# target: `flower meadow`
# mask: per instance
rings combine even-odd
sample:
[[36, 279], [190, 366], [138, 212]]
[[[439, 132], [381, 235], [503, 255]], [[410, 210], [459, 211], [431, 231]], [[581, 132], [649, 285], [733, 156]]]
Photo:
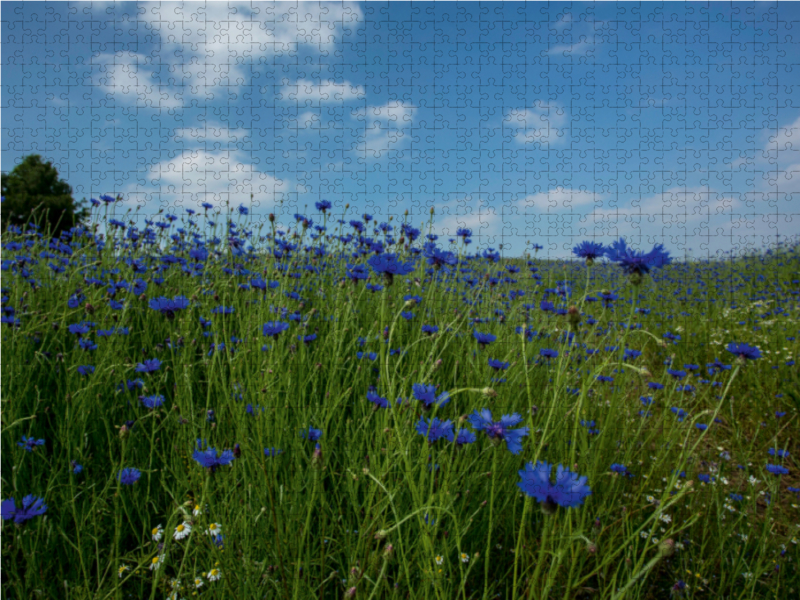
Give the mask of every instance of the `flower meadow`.
[[459, 228], [453, 238], [438, 239], [429, 223], [383, 221], [322, 199], [303, 214], [257, 220], [246, 206], [204, 204], [145, 217], [120, 209], [120, 196], [92, 199], [93, 221], [50, 241], [34, 224], [2, 232], [2, 598], [478, 599], [501, 598], [787, 598], [799, 596], [800, 480], [798, 462], [800, 379], [794, 357], [800, 347], [800, 253], [794, 241], [717, 260], [677, 260], [664, 245], [637, 251], [622, 238], [607, 245], [587, 240], [575, 245], [572, 261], [539, 259], [539, 244], [525, 258], [504, 258], [499, 248], [474, 249], [471, 230]]

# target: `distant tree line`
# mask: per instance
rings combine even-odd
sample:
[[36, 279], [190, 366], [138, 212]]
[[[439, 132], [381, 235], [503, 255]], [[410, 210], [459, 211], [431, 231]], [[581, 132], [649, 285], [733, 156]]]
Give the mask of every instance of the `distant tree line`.
[[24, 226], [28, 223], [34, 223], [38, 225], [42, 234], [51, 238], [58, 238], [63, 230], [68, 230], [74, 226], [87, 223], [90, 217], [90, 210], [86, 203], [86, 198], [77, 203], [72, 196], [72, 187], [59, 178], [57, 169], [50, 162], [44, 163], [40, 155], [35, 154], [27, 156], [8, 174], [2, 174], [2, 199], [0, 215], [3, 231], [11, 225]]

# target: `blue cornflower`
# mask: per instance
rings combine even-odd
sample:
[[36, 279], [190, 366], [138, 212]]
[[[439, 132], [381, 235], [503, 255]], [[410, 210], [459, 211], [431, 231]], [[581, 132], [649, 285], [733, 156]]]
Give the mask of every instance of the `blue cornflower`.
[[768, 452], [771, 456], [775, 456], [776, 455], [781, 458], [785, 458], [789, 456], [790, 454], [787, 450], [783, 450], [779, 449], [777, 450], [774, 448], [770, 448]]
[[31, 452], [35, 449], [36, 446], [41, 446], [45, 444], [45, 439], [35, 439], [31, 437], [27, 437], [23, 435], [22, 437], [22, 441], [17, 443], [18, 446], [23, 447], [26, 451]]
[[548, 359], [554, 358], [557, 358], [559, 355], [558, 351], [550, 349], [541, 349], [539, 355]]
[[180, 295], [175, 297], [171, 300], [165, 297], [159, 297], [150, 300], [149, 307], [160, 312], [167, 317], [168, 321], [174, 319], [176, 311], [187, 309], [190, 303], [188, 299]]
[[165, 399], [163, 395], [154, 395], [148, 396], [140, 395], [139, 399], [144, 406], [149, 409], [154, 409], [159, 407], [163, 405]]
[[77, 372], [81, 375], [86, 376], [90, 375], [95, 371], [95, 367], [91, 365], [83, 365], [77, 367]]
[[263, 325], [263, 335], [267, 336], [271, 336], [276, 339], [280, 333], [288, 329], [290, 324], [283, 322], [274, 322], [270, 321]]
[[125, 468], [120, 471], [118, 475], [118, 479], [122, 485], [132, 485], [136, 483], [140, 477], [141, 473], [138, 469], [134, 468]]
[[158, 359], [151, 359], [143, 361], [145, 363], [138, 363], [136, 367], [135, 371], [138, 372], [150, 373], [159, 370], [162, 362]]
[[474, 443], [477, 439], [475, 433], [467, 429], [464, 428], [460, 429], [456, 438], [456, 443], [458, 446], [462, 446], [466, 444]]
[[371, 268], [378, 274], [383, 274], [387, 280], [387, 285], [392, 285], [394, 275], [400, 276], [409, 274], [413, 272], [415, 268], [413, 263], [398, 263], [397, 254], [386, 254], [374, 255], [367, 261]]
[[370, 402], [374, 403], [376, 408], [378, 407], [385, 408], [389, 408], [389, 403], [387, 399], [379, 396], [378, 394], [371, 390], [367, 391], [367, 398]]
[[611, 470], [617, 473], [623, 474], [624, 475], [628, 474], [627, 468], [623, 465], [618, 463], [613, 463], [610, 467]]
[[273, 447], [271, 448], [265, 448], [264, 451], [265, 456], [270, 457], [274, 457], [281, 453], [285, 452], [284, 451], [280, 449], [276, 449]]
[[495, 335], [487, 333], [481, 333], [473, 330], [473, 335], [477, 341], [479, 345], [484, 346], [488, 344], [493, 343], [497, 338]]
[[454, 438], [453, 425], [451, 420], [441, 421], [435, 416], [430, 423], [426, 423], [424, 418], [420, 416], [420, 421], [417, 423], [416, 430], [419, 434], [425, 436], [428, 440], [429, 444], [435, 443], [439, 438], [443, 437], [452, 442]]
[[510, 452], [515, 455], [522, 451], [521, 438], [529, 434], [529, 427], [524, 427], [515, 430], [509, 429], [520, 423], [523, 419], [519, 414], [505, 415], [497, 422], [492, 422], [492, 415], [490, 409], [482, 409], [480, 412], [476, 410], [473, 414], [468, 416], [468, 419], [475, 429], [480, 430], [484, 430], [492, 440], [499, 444], [500, 441], [505, 441]]
[[589, 241], [584, 241], [580, 244], [576, 245], [573, 249], [573, 253], [580, 258], [585, 258], [587, 266], [591, 266], [596, 259], [603, 256], [606, 250], [602, 244]]
[[748, 360], [754, 360], [762, 357], [760, 350], [745, 343], [737, 343], [731, 342], [725, 349], [740, 358]]
[[436, 394], [436, 385], [413, 384], [413, 394], [416, 399], [424, 403], [424, 408], [429, 409], [434, 403], [440, 408], [449, 402], [449, 392], [445, 391], [437, 397]]
[[573, 508], [581, 505], [586, 497], [592, 493], [586, 482], [587, 476], [580, 477], [559, 464], [557, 469], [555, 486], [550, 480], [552, 465], [540, 461], [535, 465], [531, 462], [526, 463], [525, 469], [519, 471], [522, 480], [517, 484], [525, 494], [534, 498], [540, 502], [544, 511], [552, 514], [558, 506]]
[[218, 467], [231, 464], [235, 457], [234, 453], [231, 449], [224, 450], [218, 454], [215, 448], [208, 448], [205, 450], [200, 450], [200, 442], [198, 439], [198, 449], [193, 454], [193, 459], [203, 467], [209, 469], [211, 473], [214, 473]]
[[70, 466], [74, 474], [80, 474], [83, 470], [83, 466], [77, 463], [78, 462], [73, 460], [71, 461], [70, 462]]
[[306, 436], [306, 432], [308, 435], [308, 439], [315, 442], [321, 438], [323, 433], [320, 429], [316, 429], [309, 426], [308, 432], [301, 430], [301, 435], [305, 440]]
[[28, 495], [23, 498], [21, 506], [17, 507], [15, 500], [11, 498], [4, 500], [0, 506], [0, 513], [4, 521], [14, 519], [15, 524], [20, 525], [26, 521], [40, 515], [44, 514], [48, 508], [43, 499], [32, 495]]
[[324, 214], [328, 209], [332, 208], [332, 205], [330, 201], [326, 200], [322, 200], [315, 203], [315, 207]]
[[776, 475], [785, 475], [789, 473], [789, 469], [779, 465], [767, 464], [765, 469], [770, 473]]
[[508, 368], [510, 363], [508, 362], [501, 362], [501, 361], [489, 358], [488, 363], [490, 367], [496, 370], [504, 370]]
[[652, 268], [658, 268], [670, 264], [671, 259], [661, 244], [656, 244], [652, 250], [648, 253], [644, 254], [640, 251], [635, 251], [627, 247], [625, 240], [621, 238], [617, 241], [612, 243], [610, 247], [605, 250], [605, 255], [610, 261], [618, 263], [625, 273], [632, 276], [632, 282], [637, 283], [641, 281], [641, 276], [649, 273]]

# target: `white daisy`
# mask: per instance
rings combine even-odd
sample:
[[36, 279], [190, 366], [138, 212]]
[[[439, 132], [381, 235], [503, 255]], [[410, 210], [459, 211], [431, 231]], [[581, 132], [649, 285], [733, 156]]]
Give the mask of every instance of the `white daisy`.
[[202, 513], [201, 509], [199, 505], [195, 505], [193, 512], [194, 517], [195, 516], [198, 516], [202, 514]]
[[156, 570], [163, 564], [165, 557], [164, 553], [160, 555], [156, 556], [151, 560], [150, 570]]
[[214, 568], [206, 574], [208, 580], [211, 581], [216, 581], [220, 579], [221, 575], [220, 569]]
[[158, 526], [151, 531], [152, 539], [156, 542], [160, 542], [162, 538], [163, 533], [163, 529], [161, 525], [159, 524]]
[[124, 573], [130, 569], [129, 567], [125, 565], [121, 565], [118, 570], [118, 574], [119, 578], [122, 578]]
[[174, 540], [181, 540], [188, 536], [191, 532], [191, 524], [187, 522], [184, 522], [177, 526], [173, 536]]
[[443, 557], [439, 555], [438, 554], [435, 558], [437, 565], [441, 565], [443, 562]]
[[202, 578], [198, 577], [197, 576], [194, 580], [194, 582], [195, 588], [199, 588], [198, 589], [204, 585], [204, 582]]
[[461, 558], [462, 562], [467, 563], [469, 562], [469, 556], [465, 553], [461, 553]]
[[215, 536], [219, 535], [222, 533], [221, 529], [221, 525], [217, 523], [211, 523], [205, 533], [208, 535]]

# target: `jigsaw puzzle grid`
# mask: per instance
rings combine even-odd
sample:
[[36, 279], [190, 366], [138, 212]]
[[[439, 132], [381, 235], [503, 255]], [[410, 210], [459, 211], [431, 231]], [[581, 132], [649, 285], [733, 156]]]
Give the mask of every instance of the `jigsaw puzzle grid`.
[[350, 204], [349, 218], [369, 212], [379, 222], [408, 213], [412, 225], [428, 224], [430, 208], [435, 210], [434, 231], [444, 243], [461, 227], [472, 229], [474, 246], [501, 248], [504, 256], [520, 256], [540, 243], [540, 257], [567, 257], [578, 240], [592, 239], [605, 244], [621, 236], [642, 248], [661, 242], [676, 256], [717, 256], [763, 246], [798, 230], [800, 103], [797, 86], [799, 8], [796, 3], [313, 3], [3, 3], [3, 169], [8, 173], [24, 154], [38, 152], [53, 161], [78, 198], [120, 194], [139, 220], [160, 210], [180, 214], [205, 202], [249, 206], [254, 229], [274, 212], [286, 226], [299, 211], [319, 221], [313, 202], [328, 198], [337, 211]]
[[[460, 2], [152, 2], [2, 2], [2, 168], [8, 174], [25, 154], [41, 154], [73, 188], [74, 198], [120, 197], [114, 215], [141, 228], [159, 216], [196, 214], [221, 224], [227, 220], [226, 205], [246, 231], [267, 233], [272, 214], [283, 232], [295, 226], [297, 213], [329, 226], [370, 215], [370, 225], [404, 222], [437, 235], [440, 246], [454, 250], [464, 228], [471, 232], [471, 251], [498, 251], [505, 257], [574, 258], [573, 247], [587, 239], [607, 245], [621, 237], [643, 251], [660, 243], [676, 258], [721, 258], [769, 246], [800, 233], [800, 9], [798, 3]], [[325, 199], [333, 206], [325, 216], [314, 205]], [[579, 425], [595, 434], [594, 421]]]

